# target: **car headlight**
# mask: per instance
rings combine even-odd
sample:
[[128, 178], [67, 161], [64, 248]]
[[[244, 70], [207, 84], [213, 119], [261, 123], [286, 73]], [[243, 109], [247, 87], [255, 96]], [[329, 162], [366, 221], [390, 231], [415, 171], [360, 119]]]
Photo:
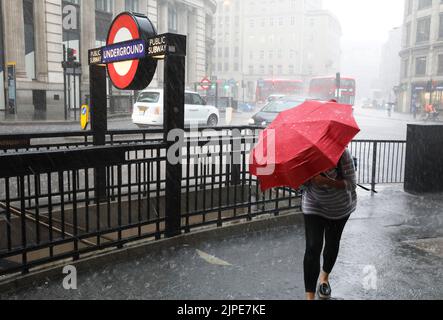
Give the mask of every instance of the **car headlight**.
[[249, 121], [249, 125], [255, 125], [255, 121], [252, 117]]

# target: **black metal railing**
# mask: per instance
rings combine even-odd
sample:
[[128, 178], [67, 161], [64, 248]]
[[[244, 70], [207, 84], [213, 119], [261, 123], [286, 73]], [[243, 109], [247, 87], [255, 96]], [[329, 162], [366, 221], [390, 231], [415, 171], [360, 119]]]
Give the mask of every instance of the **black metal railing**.
[[[154, 141], [143, 131], [138, 139], [120, 132], [110, 135], [109, 146], [91, 148], [88, 143], [78, 149], [63, 145], [37, 150], [32, 146], [27, 147], [26, 152], [8, 151], [0, 156], [1, 167], [0, 172], [0, 275], [21, 272], [25, 273], [38, 266], [68, 258], [78, 259], [92, 252], [111, 247], [121, 247], [129, 242], [144, 239], [159, 239], [165, 236], [165, 206], [167, 149], [165, 144]], [[217, 131], [189, 134], [180, 160], [183, 164], [182, 195], [182, 232], [188, 232], [206, 226], [222, 226], [227, 222], [235, 220], [251, 220], [258, 216], [271, 214], [276, 215], [288, 210], [296, 210], [300, 208], [299, 192], [287, 189], [276, 189], [263, 194], [260, 190], [256, 179], [248, 173], [249, 153], [257, 140], [258, 130], [249, 128], [224, 128]]]
[[[92, 136], [85, 132], [5, 136], [1, 137], [3, 151], [0, 156], [0, 275], [19, 272], [26, 273], [36, 267], [64, 259], [77, 259], [106, 248], [119, 248], [132, 241], [144, 239], [158, 240], [167, 234], [165, 223], [166, 214], [165, 209], [167, 146], [162, 141], [162, 131], [130, 130], [126, 131], [108, 131], [107, 136], [107, 145], [102, 147], [92, 147]], [[300, 210], [300, 192], [286, 188], [278, 188], [262, 193], [256, 178], [249, 173], [249, 153], [257, 141], [261, 127], [225, 127], [208, 131], [188, 132], [179, 160], [183, 166], [181, 225], [182, 231], [186, 233], [204, 227], [220, 227], [231, 221], [250, 221], [257, 217], [265, 215], [277, 215], [289, 211]], [[349, 147], [358, 161], [358, 179], [360, 184], [370, 185], [373, 191], [378, 183], [403, 183], [406, 143], [402, 141], [353, 141]]]

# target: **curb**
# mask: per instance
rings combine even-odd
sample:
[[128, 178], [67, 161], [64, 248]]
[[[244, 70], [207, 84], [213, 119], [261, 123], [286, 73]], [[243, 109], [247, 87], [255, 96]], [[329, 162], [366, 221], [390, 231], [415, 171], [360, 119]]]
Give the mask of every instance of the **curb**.
[[390, 118], [386, 116], [386, 117], [375, 115], [369, 115], [361, 113], [356, 113], [356, 115], [363, 117], [376, 119], [387, 120], [400, 121], [405, 122], [410, 120], [414, 120], [410, 123], [419, 123], [421, 122], [413, 119], [405, 119], [392, 117]]
[[[62, 120], [58, 121], [54, 121], [50, 120], [52, 121], [0, 121], [0, 126], [22, 126], [22, 125], [26, 126], [53, 125], [75, 125], [80, 123], [80, 120], [72, 121], [64, 121]], [[131, 115], [109, 115], [107, 120], [124, 119], [131, 119]]]
[[97, 253], [93, 256], [74, 262], [70, 260], [66, 260], [55, 263], [49, 268], [26, 275], [22, 275], [17, 278], [8, 278], [0, 282], [0, 292], [4, 293], [13, 290], [21, 290], [50, 281], [59, 281], [65, 276], [62, 271], [64, 267], [69, 265], [76, 267], [78, 273], [87, 272], [95, 268], [108, 264], [117, 264], [149, 254], [158, 254], [165, 250], [184, 245], [189, 246], [191, 245], [196, 247], [208, 239], [215, 239], [219, 240], [228, 237], [233, 237], [248, 233], [259, 232], [281, 227], [299, 224], [303, 222], [303, 215], [300, 213], [292, 213], [274, 217], [263, 217], [251, 222], [236, 223], [220, 228], [205, 229], [188, 234], [181, 235], [174, 238], [160, 240], [155, 242], [149, 241], [136, 242], [120, 250], [106, 251]]

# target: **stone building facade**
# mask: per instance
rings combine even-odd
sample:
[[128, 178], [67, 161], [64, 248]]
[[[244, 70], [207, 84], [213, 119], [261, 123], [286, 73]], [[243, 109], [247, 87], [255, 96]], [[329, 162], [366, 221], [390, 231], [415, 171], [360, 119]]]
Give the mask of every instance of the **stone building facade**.
[[405, 9], [402, 42], [400, 54], [401, 59], [400, 84], [398, 91], [399, 110], [405, 112], [411, 112], [413, 104], [422, 108], [427, 104], [432, 103], [438, 110], [443, 110], [443, 0], [405, 0]]
[[[109, 26], [115, 16], [124, 11], [132, 11], [146, 14], [157, 27], [159, 33], [172, 32], [188, 35], [188, 50], [186, 79], [188, 86], [192, 88], [194, 83], [198, 82], [206, 75], [211, 73], [211, 60], [214, 43], [212, 28], [216, 7], [216, 0], [1, 0], [0, 5], [0, 83], [0, 113], [5, 110], [5, 70], [6, 64], [12, 62], [16, 65], [17, 85], [17, 115], [12, 119], [33, 119], [37, 113], [33, 101], [33, 91], [44, 91], [47, 103], [43, 118], [58, 120], [64, 116], [64, 79], [61, 64], [63, 57], [63, 46], [77, 50], [78, 59], [82, 64], [82, 73], [75, 83], [72, 78], [68, 85], [67, 101], [72, 108], [86, 101], [89, 93], [89, 69], [87, 63], [88, 49], [105, 44]], [[159, 71], [152, 86], [162, 85], [163, 72]], [[117, 92], [109, 86], [109, 95], [132, 95], [132, 92]]]

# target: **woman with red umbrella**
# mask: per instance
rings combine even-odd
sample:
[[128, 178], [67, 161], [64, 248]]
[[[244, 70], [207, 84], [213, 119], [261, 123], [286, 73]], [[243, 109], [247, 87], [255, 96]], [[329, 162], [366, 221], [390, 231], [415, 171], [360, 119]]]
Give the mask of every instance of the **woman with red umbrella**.
[[[302, 206], [305, 221], [306, 239], [306, 251], [304, 261], [306, 295], [308, 300], [314, 300], [319, 280], [318, 294], [321, 299], [330, 299], [332, 291], [328, 280], [338, 257], [341, 239], [344, 229], [351, 214], [356, 210], [357, 202], [356, 190], [357, 186], [354, 161], [348, 149], [346, 150], [339, 162], [338, 167], [316, 177], [304, 186]], [[323, 245], [323, 266], [320, 273], [320, 262]]]
[[[302, 207], [305, 219], [306, 233], [306, 252], [304, 262], [306, 293], [309, 300], [314, 299], [319, 280], [319, 298], [326, 299], [331, 297], [331, 288], [329, 282], [329, 276], [337, 260], [343, 230], [351, 214], [355, 211], [357, 203], [356, 189], [357, 185], [354, 161], [347, 147], [360, 130], [354, 118], [352, 106], [334, 102], [308, 101], [301, 105], [282, 113], [276, 119], [261, 135], [259, 142], [252, 152], [250, 172], [259, 178], [261, 189], [265, 190], [277, 187], [289, 187], [295, 190], [303, 188]], [[324, 265], [321, 271], [320, 260], [323, 249]]]

